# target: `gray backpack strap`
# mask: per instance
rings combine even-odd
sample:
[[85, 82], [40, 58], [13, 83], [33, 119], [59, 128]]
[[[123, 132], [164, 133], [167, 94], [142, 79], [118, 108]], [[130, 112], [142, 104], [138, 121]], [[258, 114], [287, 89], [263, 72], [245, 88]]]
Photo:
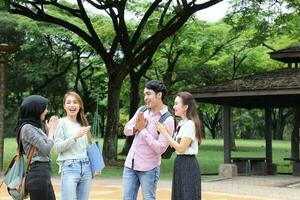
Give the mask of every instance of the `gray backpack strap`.
[[144, 111], [148, 110], [147, 106], [145, 105], [141, 107], [139, 111], [140, 112], [146, 112]]
[[[162, 123], [170, 116], [172, 116], [174, 119], [174, 125], [176, 121], [175, 120], [175, 119], [172, 114], [168, 111], [162, 115], [159, 119], [159, 122]], [[145, 105], [141, 107], [139, 111], [140, 112], [146, 112], [144, 111], [148, 110], [147, 106]]]
[[172, 117], [174, 121], [174, 132], [172, 133], [172, 137], [173, 137], [176, 127], [176, 120], [174, 116], [168, 111], [160, 117], [159, 122], [162, 123], [170, 116], [172, 116]]
[[168, 111], [162, 115], [159, 120], [160, 123], [162, 123], [170, 116], [172, 116], [172, 114]]

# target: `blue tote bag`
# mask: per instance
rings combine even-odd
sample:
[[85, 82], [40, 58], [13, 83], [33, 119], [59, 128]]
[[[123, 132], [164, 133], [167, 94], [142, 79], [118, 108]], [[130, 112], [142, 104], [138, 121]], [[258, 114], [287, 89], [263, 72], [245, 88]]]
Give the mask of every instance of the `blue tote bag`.
[[90, 163], [92, 173], [93, 177], [98, 175], [102, 173], [100, 172], [104, 169], [105, 165], [101, 150], [100, 145], [98, 141], [96, 141], [92, 143], [91, 136], [91, 134], [88, 134], [89, 140], [90, 145], [89, 145], [87, 149], [87, 153]]

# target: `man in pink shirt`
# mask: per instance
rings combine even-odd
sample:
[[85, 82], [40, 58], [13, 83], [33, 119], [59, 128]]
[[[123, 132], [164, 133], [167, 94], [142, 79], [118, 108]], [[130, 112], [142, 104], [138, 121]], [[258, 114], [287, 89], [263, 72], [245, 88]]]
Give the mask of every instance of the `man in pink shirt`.
[[[155, 126], [155, 122], [157, 122], [162, 115], [168, 112], [168, 107], [162, 102], [167, 92], [166, 86], [159, 81], [155, 80], [151, 80], [145, 84], [144, 93], [144, 100], [148, 110], [142, 111], [142, 107], [138, 109], [135, 114], [125, 126], [124, 133], [127, 136], [134, 136], [133, 142], [126, 159], [123, 174], [123, 200], [136, 200], [139, 188], [141, 185], [144, 200], [156, 200], [156, 190], [160, 172], [161, 154], [165, 152], [169, 144], [167, 140], [163, 135], [158, 133]], [[164, 121], [169, 133], [173, 133], [174, 129], [174, 118], [170, 116]]]

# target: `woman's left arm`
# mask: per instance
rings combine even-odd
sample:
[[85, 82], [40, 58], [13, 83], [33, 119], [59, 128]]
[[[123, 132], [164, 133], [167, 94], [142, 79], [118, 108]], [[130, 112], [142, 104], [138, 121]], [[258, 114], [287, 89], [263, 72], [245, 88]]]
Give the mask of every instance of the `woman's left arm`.
[[52, 140], [42, 136], [43, 133], [37, 133], [42, 131], [41, 130], [33, 126], [26, 125], [25, 127], [24, 125], [23, 139], [34, 146], [43, 156], [47, 156], [49, 155], [53, 145], [53, 141]]

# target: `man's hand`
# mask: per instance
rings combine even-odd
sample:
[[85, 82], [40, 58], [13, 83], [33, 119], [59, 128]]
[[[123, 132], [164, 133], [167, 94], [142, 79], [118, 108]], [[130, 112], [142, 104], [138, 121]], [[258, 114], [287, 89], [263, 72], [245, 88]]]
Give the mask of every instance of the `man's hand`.
[[140, 112], [140, 114], [139, 112], [136, 120], [136, 123], [134, 128], [134, 132], [143, 130], [147, 125], [148, 121], [147, 120], [144, 116], [144, 113]]

